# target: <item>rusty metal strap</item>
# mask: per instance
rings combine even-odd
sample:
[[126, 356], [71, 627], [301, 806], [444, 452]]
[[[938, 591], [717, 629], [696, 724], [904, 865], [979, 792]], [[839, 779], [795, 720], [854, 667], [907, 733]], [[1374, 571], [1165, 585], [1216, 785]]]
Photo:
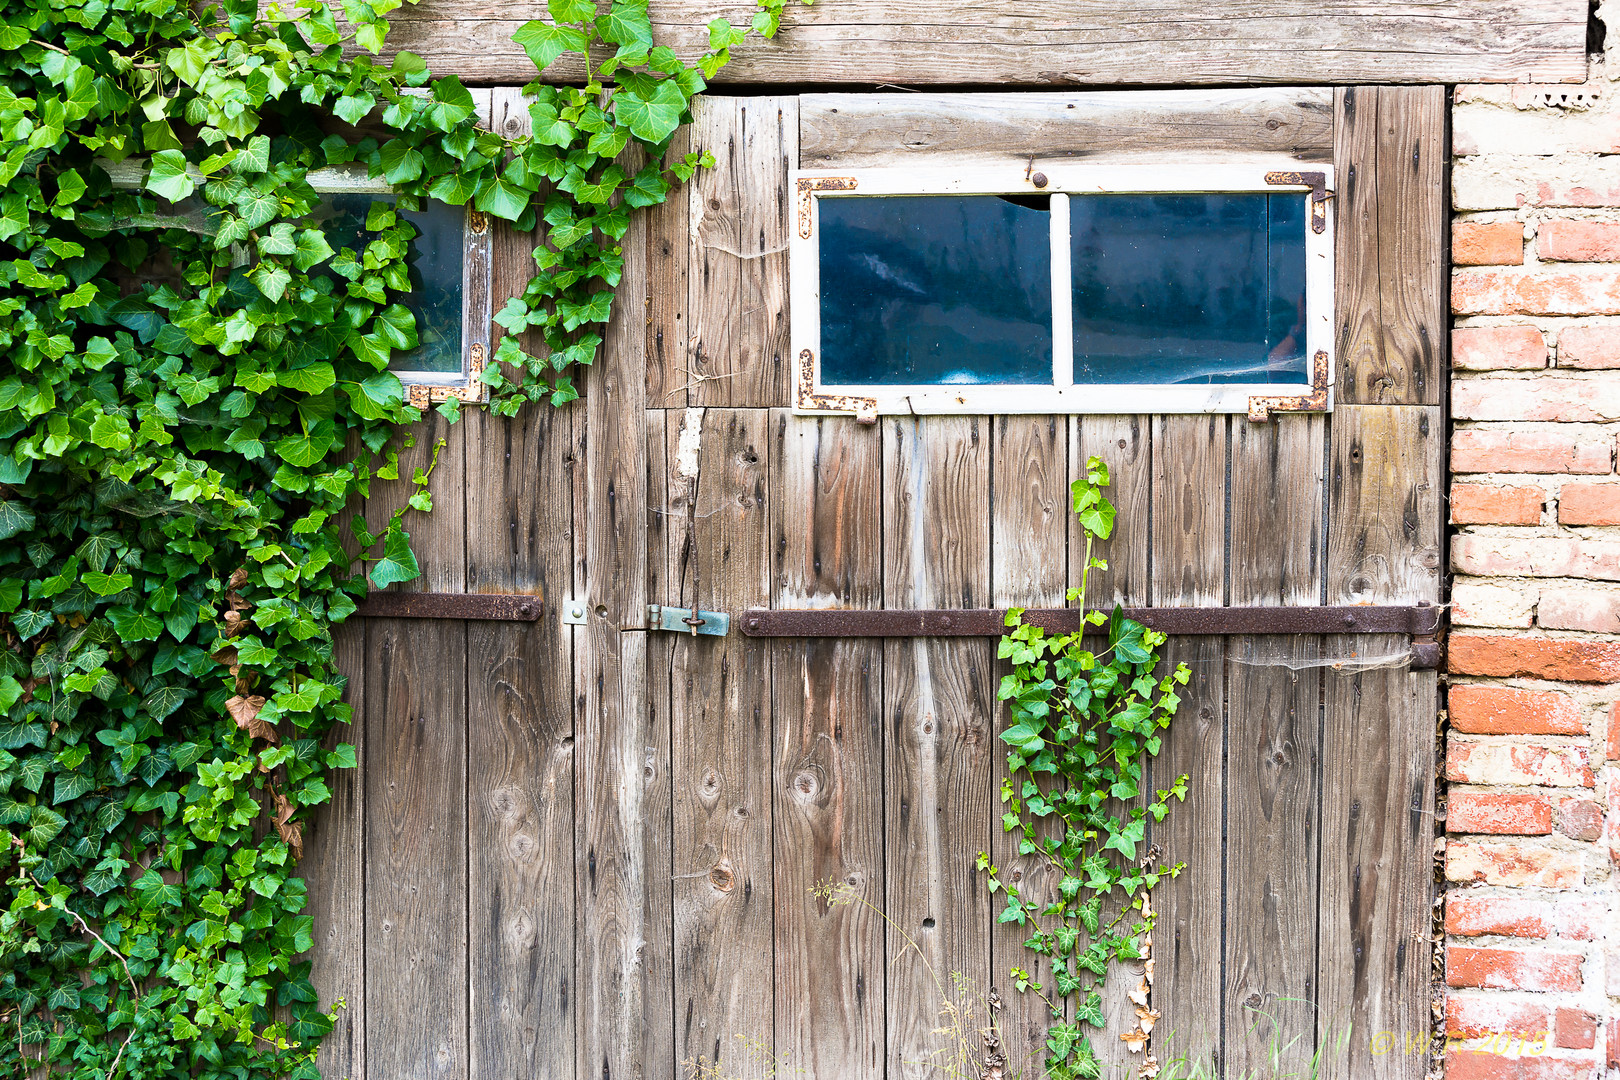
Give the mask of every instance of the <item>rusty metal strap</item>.
[[531, 595], [415, 592], [381, 592], [371, 594], [360, 601], [355, 614], [359, 616], [398, 618], [444, 619], [533, 622], [540, 618], [545, 607], [541, 597]]
[[[1440, 609], [1431, 605], [1409, 606], [1126, 608], [1125, 615], [1152, 628], [1173, 635], [1329, 634], [1403, 634], [1426, 637], [1440, 631]], [[1005, 632], [1005, 609], [916, 609], [908, 610], [750, 609], [736, 621], [746, 637], [996, 637]], [[1026, 609], [1023, 622], [1055, 632], [1071, 632], [1081, 627], [1080, 609]]]

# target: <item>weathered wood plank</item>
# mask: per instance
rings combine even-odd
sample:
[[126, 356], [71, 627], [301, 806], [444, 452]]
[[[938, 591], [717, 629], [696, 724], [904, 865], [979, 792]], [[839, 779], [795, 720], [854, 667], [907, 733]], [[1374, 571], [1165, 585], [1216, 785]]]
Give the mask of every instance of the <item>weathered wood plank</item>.
[[1378, 382], [1386, 368], [1381, 320], [1380, 256], [1379, 147], [1378, 87], [1351, 87], [1335, 90], [1335, 196], [1332, 205], [1335, 216], [1335, 332], [1336, 396], [1339, 403], [1361, 400], [1366, 388]]
[[[1066, 530], [1070, 504], [1068, 486], [1068, 418], [1049, 416], [994, 417], [991, 594], [993, 606], [1063, 606], [1067, 589]], [[1012, 1075], [1034, 1075], [1044, 1058], [1047, 1032], [1053, 1021], [1050, 1009], [1035, 993], [1018, 993], [1008, 972], [1011, 967], [1027, 968], [1043, 986], [1054, 986], [1050, 960], [1024, 947], [1029, 928], [993, 922], [991, 984], [996, 987], [1005, 1007], [1000, 1015], [1001, 1038]], [[1018, 888], [1024, 899], [1045, 904], [1058, 898], [1058, 877], [1041, 857], [1018, 855], [1019, 833], [1006, 833], [996, 812], [991, 814], [989, 852], [1004, 884]], [[1007, 709], [992, 701], [991, 750], [995, 768], [992, 790], [999, 794], [1008, 775], [1005, 747], [995, 735], [1009, 722]], [[1012, 670], [1009, 661], [997, 661], [993, 672], [996, 683]], [[1000, 914], [1005, 897], [998, 895], [989, 900], [992, 918]]]
[[298, 868], [308, 887], [307, 913], [314, 919], [315, 947], [311, 954], [311, 978], [323, 1010], [342, 1000], [333, 1031], [324, 1038], [316, 1061], [323, 1075], [366, 1080], [365, 908], [365, 864], [366, 850], [364, 781], [366, 777], [365, 717], [366, 623], [359, 618], [334, 630], [334, 650], [338, 667], [349, 679], [344, 699], [354, 710], [350, 724], [335, 725], [324, 744], [328, 749], [344, 741], [355, 747], [357, 768], [329, 774], [330, 801], [318, 811], [305, 836], [305, 851]]
[[664, 376], [687, 384], [688, 401], [694, 405], [776, 407], [790, 405], [787, 271], [790, 204], [786, 171], [797, 161], [798, 107], [795, 97], [726, 98], [705, 96], [696, 100], [690, 135], [693, 150], [711, 152], [716, 167], [699, 172], [689, 187], [690, 334], [683, 377]]
[[[774, 1000], [777, 1051], [809, 1076], [877, 1080], [885, 1071], [885, 927], [877, 910], [884, 903], [882, 643], [869, 640], [772, 641], [772, 705], [776, 729], [773, 787], [776, 989]], [[834, 419], [796, 417], [780, 410], [772, 412], [770, 495], [774, 606], [881, 606], [880, 430]], [[812, 895], [812, 888], [829, 885], [846, 889], [865, 902], [835, 903]]]
[[[1434, 835], [1434, 737], [1437, 702], [1435, 673], [1387, 667], [1326, 671], [1322, 830], [1323, 891], [1319, 919], [1319, 1041], [1324, 1049], [1324, 1077], [1384, 1080], [1417, 1080], [1426, 1075], [1430, 1024], [1432, 859]], [[1389, 655], [1407, 647], [1406, 638], [1329, 638], [1324, 642], [1328, 656]]]
[[1340, 406], [1333, 414], [1329, 479], [1328, 604], [1439, 603], [1440, 545], [1442, 523], [1439, 495], [1443, 428], [1439, 408], [1426, 406]]
[[[723, 638], [670, 635], [669, 685], [672, 750], [676, 1057], [734, 1068], [742, 1058], [738, 1037], [773, 1045], [772, 718], [768, 642], [735, 634]], [[767, 486], [769, 471], [769, 415], [763, 410], [691, 409], [667, 431], [667, 534], [671, 560], [678, 566], [678, 591], [667, 601], [695, 609], [729, 611], [770, 604]]]
[[[1159, 916], [1153, 936], [1156, 977], [1151, 1003], [1162, 1014], [1153, 1033], [1153, 1045], [1161, 1063], [1182, 1059], [1224, 1069], [1222, 1041], [1223, 842], [1225, 722], [1224, 642], [1217, 638], [1186, 638], [1169, 641], [1164, 652], [1168, 664], [1188, 663], [1193, 677], [1182, 693], [1182, 705], [1166, 735], [1163, 750], [1150, 769], [1154, 788], [1168, 788], [1180, 774], [1189, 776], [1188, 797], [1150, 832], [1166, 863], [1187, 862], [1181, 877], [1160, 884], [1154, 900]], [[1152, 591], [1155, 604], [1187, 606], [1221, 604], [1225, 596], [1228, 453], [1227, 417], [1154, 417], [1152, 515]]]
[[[464, 592], [466, 560], [465, 531], [465, 499], [469, 484], [465, 452], [465, 428], [432, 411], [404, 431], [415, 443], [410, 448], [400, 446], [397, 480], [373, 480], [364, 511], [367, 526], [379, 536], [394, 510], [406, 503], [416, 489], [412, 481], [416, 470], [433, 467], [428, 489], [433, 497], [433, 510], [426, 514], [408, 510], [403, 522], [422, 573], [419, 577], [390, 587], [399, 591]], [[379, 542], [369, 552], [374, 558], [382, 550]]]
[[[1057, 84], [1440, 83], [1495, 81], [1582, 81], [1585, 76], [1585, 0], [1521, 0], [1508, 20], [1495, 0], [1383, 0], [1379, 2], [1276, 0], [1260, 5], [1221, 0], [1197, 4], [1168, 0], [1130, 7], [1094, 0], [1010, 10], [958, 1], [926, 4], [918, 0], [848, 0], [840, 5], [789, 8], [774, 43], [748, 42], [716, 78], [737, 83]], [[524, 83], [535, 71], [509, 37], [525, 20], [545, 17], [544, 5], [533, 0], [508, 5], [491, 0], [428, 0], [395, 13], [388, 47], [418, 52], [436, 72], [480, 83]], [[707, 47], [706, 23], [718, 14], [745, 24], [753, 10], [739, 1], [717, 6], [686, 0], [653, 0], [653, 38], [691, 60]], [[548, 81], [581, 81], [584, 65], [573, 58], [546, 69]]]
[[375, 1077], [410, 1077], [419, 1080], [468, 1080], [468, 1044], [466, 746], [466, 630], [461, 622], [372, 619], [367, 626], [365, 823], [366, 829], [366, 1074]]
[[805, 169], [897, 167], [926, 164], [959, 166], [1039, 163], [1046, 160], [1148, 157], [1161, 161], [1238, 154], [1285, 154], [1303, 162], [1331, 162], [1333, 146], [1332, 91], [1324, 88], [998, 94], [808, 94], [800, 98], [800, 165]]
[[1151, 417], [1095, 415], [1071, 417], [1070, 481], [1083, 478], [1089, 457], [1100, 457], [1109, 468], [1111, 485], [1105, 493], [1117, 510], [1112, 538], [1094, 543], [1091, 554], [1107, 563], [1108, 567], [1085, 576], [1086, 536], [1074, 515], [1065, 508], [1069, 547], [1068, 587], [1079, 588], [1083, 579], [1087, 582], [1086, 604], [1109, 611], [1116, 603], [1132, 606], [1147, 606], [1152, 603], [1149, 579], [1152, 544], [1153, 485]]
[[1231, 501], [1230, 604], [1234, 606], [1309, 606], [1321, 604], [1324, 580], [1325, 447], [1327, 419], [1319, 415], [1279, 416], [1270, 423], [1252, 423], [1239, 419], [1231, 421]]
[[1379, 279], [1384, 368], [1380, 373], [1358, 372], [1358, 381], [1347, 385], [1350, 394], [1343, 401], [1436, 405], [1441, 401], [1448, 336], [1446, 273], [1448, 267], [1446, 161], [1447, 94], [1443, 86], [1383, 87], [1378, 90], [1378, 197]]
[[[615, 310], [601, 358], [583, 375], [583, 408], [574, 407], [575, 454], [584, 472], [574, 486], [578, 534], [573, 594], [589, 606], [588, 626], [574, 630], [576, 763], [576, 874], [578, 1080], [596, 1080], [605, 1074], [618, 1080], [672, 1075], [674, 1068], [670, 931], [668, 717], [655, 717], [648, 706], [646, 633], [625, 633], [645, 625], [648, 554], [647, 451], [645, 428], [645, 316], [632, 305]], [[628, 295], [637, 295], [646, 275], [645, 218], [634, 218], [623, 244]]]
[[[675, 188], [663, 203], [639, 212], [647, 216], [648, 272], [646, 286], [647, 408], [654, 409], [681, 408], [687, 404], [688, 360], [689, 267], [691, 263], [690, 194], [685, 188]], [[685, 126], [675, 134], [666, 160], [676, 161], [690, 151], [691, 128]]]
[[[888, 944], [888, 1077], [931, 1076], [930, 1056], [940, 1049], [939, 1011], [958, 972], [982, 994], [990, 976], [990, 904], [975, 867], [976, 852], [986, 849], [1000, 805], [993, 780], [997, 756], [991, 643], [977, 640], [910, 639], [885, 642], [884, 654], [886, 910], [894, 925]], [[890, 418], [884, 425], [884, 606], [980, 606], [987, 600], [990, 559], [989, 482], [990, 422], [984, 417]]]
[[[474, 408], [463, 412], [467, 455], [480, 477], [466, 489], [466, 578], [468, 591], [538, 594], [548, 606], [547, 616], [530, 627], [490, 622], [468, 622], [469, 777], [469, 962], [472, 1009], [471, 1066], [473, 1075], [567, 1076], [575, 1069], [575, 820], [572, 633], [556, 616], [570, 592], [573, 563], [573, 410], [535, 407], [507, 419]], [[503, 298], [521, 290], [533, 268], [533, 237], [496, 224], [492, 244], [494, 294]], [[496, 90], [491, 124], [507, 135], [524, 134], [531, 126], [524, 100], [517, 90]], [[524, 347], [539, 348], [538, 334], [530, 334]]]

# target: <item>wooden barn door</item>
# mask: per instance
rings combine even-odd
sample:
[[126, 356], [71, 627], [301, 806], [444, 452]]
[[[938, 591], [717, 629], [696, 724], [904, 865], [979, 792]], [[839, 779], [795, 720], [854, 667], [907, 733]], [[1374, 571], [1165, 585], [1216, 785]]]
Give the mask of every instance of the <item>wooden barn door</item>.
[[[941, 1005], [959, 974], [982, 996], [998, 990], [1012, 1069], [1037, 1076], [1047, 1017], [1011, 987], [1007, 968], [1034, 964], [973, 866], [982, 850], [1031, 891], [1054, 886], [1015, 853], [1001, 828], [1000, 667], [993, 638], [762, 638], [738, 630], [744, 610], [1060, 607], [1083, 557], [1067, 489], [1092, 453], [1111, 463], [1120, 527], [1092, 601], [1148, 606], [1403, 604], [1438, 601], [1443, 305], [1443, 91], [1420, 90], [1262, 91], [1237, 121], [1263, 132], [1273, 115], [1318, 117], [1292, 138], [1300, 161], [1333, 160], [1337, 169], [1339, 374], [1335, 412], [1255, 424], [1236, 416], [1127, 416], [799, 417], [789, 410], [786, 169], [801, 158], [836, 165], [842, 146], [881, 147], [886, 123], [973, 148], [972, 136], [895, 106], [890, 120], [823, 97], [704, 98], [689, 137], [718, 164], [630, 229], [621, 297], [606, 346], [573, 407], [423, 424], [418, 456], [443, 437], [433, 515], [413, 529], [426, 574], [414, 590], [540, 596], [540, 621], [368, 619], [344, 632], [362, 768], [344, 777], [307, 856], [322, 998], [348, 1001], [322, 1059], [328, 1075], [374, 1080], [678, 1078], [688, 1062], [720, 1060], [727, 1074], [870, 1080], [936, 1076]], [[1150, 838], [1187, 873], [1157, 891], [1154, 1051], [1229, 1078], [1295, 1073], [1320, 1050], [1326, 1076], [1418, 1080], [1428, 1067], [1435, 674], [1405, 665], [1406, 637], [1251, 635], [1171, 640], [1195, 676], [1152, 779], [1191, 774], [1191, 795]], [[649, 630], [649, 603], [731, 614], [724, 638]], [[1112, 979], [1104, 1054], [1119, 1075], [1140, 1062], [1116, 1038], [1135, 1019], [1123, 970]], [[496, 301], [522, 286], [532, 238], [503, 235], [496, 246]], [[492, 122], [516, 132], [528, 121], [516, 93], [495, 91]], [[367, 511], [382, 515], [399, 495], [378, 488]]]

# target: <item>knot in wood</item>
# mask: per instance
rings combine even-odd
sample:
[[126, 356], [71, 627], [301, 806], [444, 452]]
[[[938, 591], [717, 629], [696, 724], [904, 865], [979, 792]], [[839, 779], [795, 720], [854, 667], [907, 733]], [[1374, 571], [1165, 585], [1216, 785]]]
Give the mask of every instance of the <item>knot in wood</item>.
[[513, 835], [508, 842], [509, 854], [514, 860], [525, 863], [532, 862], [539, 851], [539, 845], [534, 835], [524, 832], [520, 832]]
[[796, 773], [793, 779], [792, 788], [795, 794], [802, 801], [808, 802], [816, 798], [821, 789], [821, 778], [817, 770], [806, 768]]
[[708, 876], [712, 886], [722, 892], [729, 892], [734, 888], [735, 882], [734, 875], [729, 865], [729, 860], [723, 859], [711, 869]]

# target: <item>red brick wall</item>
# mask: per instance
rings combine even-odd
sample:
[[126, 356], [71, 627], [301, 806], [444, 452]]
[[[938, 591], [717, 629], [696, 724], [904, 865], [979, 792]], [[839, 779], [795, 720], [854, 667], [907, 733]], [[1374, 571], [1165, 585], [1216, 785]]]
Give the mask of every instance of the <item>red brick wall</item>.
[[1614, 846], [1620, 849], [1620, 478], [1615, 465], [1620, 442], [1620, 88], [1596, 65], [1586, 86], [1459, 87], [1453, 109], [1453, 342], [1451, 485], [1453, 600], [1446, 761], [1446, 1075], [1451, 1078], [1590, 1078], [1620, 1075], [1620, 1007], [1620, 935], [1613, 931]]

